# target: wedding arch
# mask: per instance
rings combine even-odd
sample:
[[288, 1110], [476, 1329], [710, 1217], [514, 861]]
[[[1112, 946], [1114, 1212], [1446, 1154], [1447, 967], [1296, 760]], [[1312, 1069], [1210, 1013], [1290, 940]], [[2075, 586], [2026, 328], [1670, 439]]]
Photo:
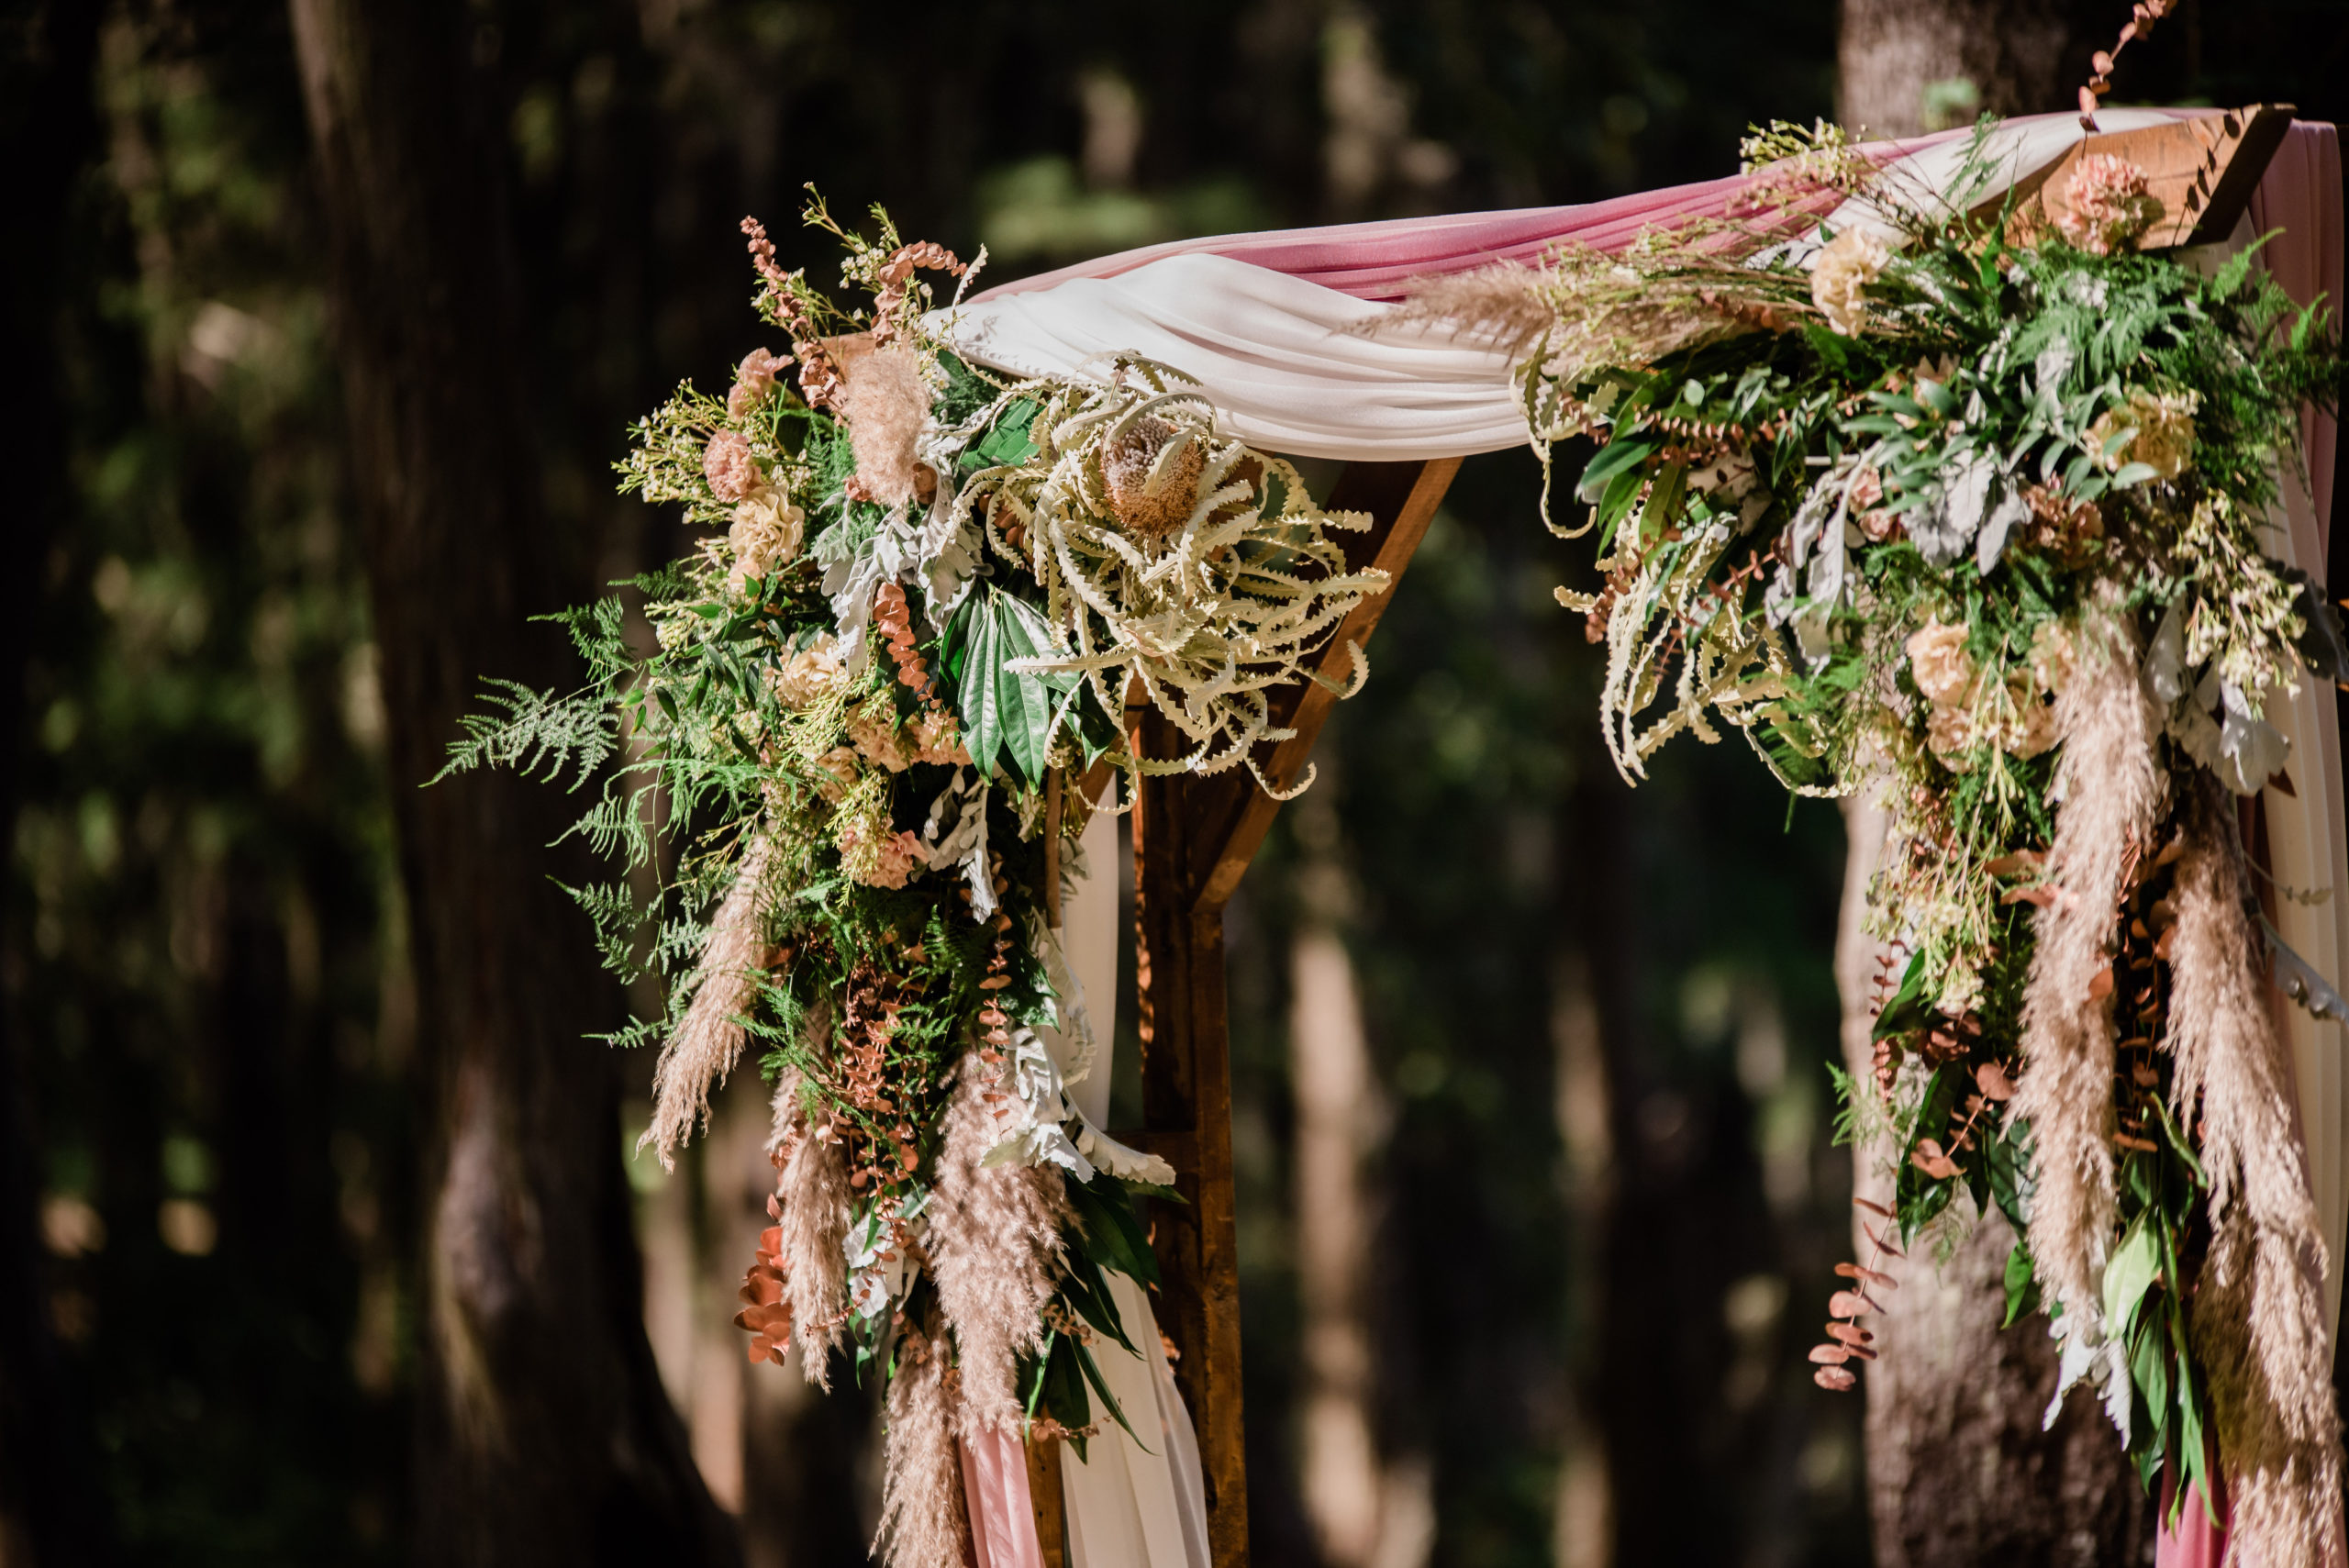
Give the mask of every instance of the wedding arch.
[[[1965, 1185], [2031, 1226], [2024, 1282], [2067, 1315], [2066, 1370], [2163, 1434], [2150, 1453], [2198, 1483], [2221, 1451], [2232, 1507], [2173, 1508], [2167, 1528], [2216, 1556], [2227, 1524], [2273, 1552], [2340, 1541], [2333, 1426], [2233, 1390], [2228, 1353], [2300, 1376], [2337, 1329], [2349, 1198], [2349, 1072], [2339, 1060], [2349, 841], [2332, 681], [2349, 673], [2324, 581], [2334, 428], [2311, 408], [2292, 432], [2306, 482], [2246, 432], [2328, 349], [2318, 319], [2276, 314], [2340, 295], [2342, 177], [2334, 130], [2266, 108], [2048, 115], [1883, 146], [1774, 127], [1741, 176], [1584, 206], [1219, 237], [1137, 250], [941, 303], [921, 276], [966, 272], [941, 248], [834, 230], [872, 308], [841, 312], [750, 233], [763, 315], [793, 345], [746, 358], [724, 399], [685, 392], [641, 427], [630, 483], [715, 530], [690, 562], [645, 582], [661, 651], [636, 655], [613, 606], [571, 621], [600, 684], [577, 699], [509, 690], [459, 749], [457, 765], [622, 758], [696, 830], [652, 907], [614, 886], [581, 891], [618, 963], [673, 975], [672, 1007], [632, 1037], [665, 1040], [649, 1140], [666, 1158], [753, 1041], [777, 1079], [774, 1218], [743, 1291], [754, 1359], [877, 1362], [892, 1387], [884, 1545], [899, 1567], [1244, 1563], [1247, 1532], [1222, 915], [1282, 802], [1310, 784], [1310, 751], [1464, 457], [1598, 431], [1604, 445], [1575, 489], [1601, 536], [1653, 526], [1580, 609], [1609, 643], [1609, 746], [1629, 776], [1668, 735], [1738, 728], [1790, 788], [1839, 793], [1855, 729], [1803, 684], [1827, 666], [1871, 542], [1989, 575], [2012, 539], [2076, 562], [2134, 515], [2121, 491], [2185, 481], [2195, 543], [2170, 600], [2083, 596], [2021, 647], [1968, 652], [1965, 626], [1919, 609], [1833, 700], [1882, 702], [1954, 791], [2030, 770], [2043, 821], [1981, 867], [1982, 906], [2028, 906], [2042, 948], [2027, 984], [1998, 941], [1909, 924], [1910, 971], [1883, 999], [1884, 1093], [1907, 1070], [1902, 1199], [1837, 1294], [1818, 1378], [1849, 1387], [1894, 1240]], [[2091, 317], [2140, 284], [2176, 338], [2240, 307], [2257, 353], [2219, 350], [2208, 383], [2148, 393], [2125, 376], [2071, 397], [2072, 348], [2006, 366], [2032, 434], [2009, 454], [1970, 455], [1994, 376], [1928, 357], [1801, 403], [1770, 364], [1704, 359], [1780, 338], [1832, 364], [1877, 321], [1957, 314], [1972, 260], [2030, 273], [2044, 235], [2048, 282]], [[2087, 1075], [2067, 1122], [2052, 1067], [1979, 1042], [2073, 1009], [2087, 1067], [2172, 1082], [2151, 1040], [2116, 1038], [2124, 1002], [2180, 1043], [2199, 964], [2237, 987], [2219, 1033], [2256, 1011], [2302, 1144], [2288, 1168], [2320, 1244], [2292, 1252], [2296, 1208], [2252, 1196], [2242, 1245], [2282, 1271], [2250, 1286], [2305, 1342], [2190, 1347], [2178, 1276], [2192, 1206], [2263, 1181], [2226, 1108], [2239, 1092], [2206, 1072], [2170, 1114]], [[1143, 1125], [1107, 1129], [1119, 929], [1113, 815], [1130, 810]], [[2242, 992], [2249, 905], [2225, 889], [2249, 843], [2284, 1007]], [[582, 824], [601, 843], [659, 865], [663, 822], [615, 785]], [[2086, 696], [2103, 659], [2143, 735], [2099, 776]], [[2146, 798], [2100, 848], [2065, 825], [2114, 780]], [[2109, 1192], [2137, 1149], [2193, 1173], [2184, 1198]], [[1899, 272], [1904, 221], [1930, 226], [1943, 272]], [[2230, 256], [2257, 249], [2277, 303], [2250, 306]], [[1667, 717], [1642, 728], [1668, 659], [1681, 662]], [[2109, 257], [2160, 250], [2191, 264], [2134, 272]], [[2205, 961], [2189, 883], [2213, 881]], [[1295, 459], [1342, 465], [1313, 495]], [[1756, 476], [1773, 439], [1795, 466]], [[2087, 1204], [2069, 1240], [2051, 1211]], [[1744, 566], [1721, 564], [1765, 516]]]

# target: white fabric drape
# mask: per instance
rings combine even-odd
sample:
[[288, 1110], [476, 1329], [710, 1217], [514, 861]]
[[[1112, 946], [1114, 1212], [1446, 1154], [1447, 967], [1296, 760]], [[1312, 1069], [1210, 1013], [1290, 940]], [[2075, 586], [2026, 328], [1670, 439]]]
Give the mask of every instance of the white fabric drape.
[[[1103, 380], [1120, 353], [1159, 361], [1199, 380], [1228, 434], [1260, 448], [1297, 456], [1358, 461], [1419, 461], [1504, 450], [1524, 443], [1525, 430], [1508, 355], [1457, 339], [1449, 327], [1377, 328], [1396, 309], [1237, 259], [1183, 253], [1111, 277], [1075, 279], [1039, 291], [991, 297], [935, 314], [930, 321], [967, 359], [1015, 375]], [[1991, 150], [2011, 183], [2050, 164], [2085, 134], [2071, 115], [2011, 121], [1996, 133]], [[1915, 191], [1945, 189], [1966, 149], [1963, 139], [1914, 152], [1892, 166], [1895, 182]], [[2124, 130], [2176, 117], [2162, 110], [2109, 110], [2100, 115], [2105, 130]], [[1865, 203], [1847, 203], [1828, 219], [1832, 227], [1871, 221]]]
[[1174, 256], [1110, 279], [1079, 279], [1042, 291], [979, 301], [937, 320], [959, 351], [976, 361], [1017, 375], [1105, 380], [1119, 354], [1132, 354], [1162, 362], [1201, 380], [1226, 434], [1262, 448], [1297, 456], [1344, 459], [1425, 459], [1503, 450], [1526, 440], [1505, 354], [1453, 341], [1449, 328], [1359, 335], [1393, 309], [1240, 261], [1204, 254]]
[[[1065, 1443], [1058, 1446], [1072, 1568], [1211, 1568], [1207, 1544], [1203, 1476], [1193, 1423], [1174, 1380], [1146, 1291], [1121, 1274], [1105, 1273], [1121, 1325], [1141, 1355], [1097, 1337], [1089, 1348], [1139, 1441], [1097, 1409], [1099, 1427], [1082, 1462]], [[1121, 907], [1118, 817], [1097, 811], [1080, 840], [1084, 876], [1073, 878], [1063, 906], [1062, 946], [1097, 1038], [1092, 1071], [1067, 1092], [1094, 1127], [1108, 1128], [1117, 1013], [1117, 963]], [[1063, 1062], [1073, 1055], [1054, 1038], [1051, 1046]]]

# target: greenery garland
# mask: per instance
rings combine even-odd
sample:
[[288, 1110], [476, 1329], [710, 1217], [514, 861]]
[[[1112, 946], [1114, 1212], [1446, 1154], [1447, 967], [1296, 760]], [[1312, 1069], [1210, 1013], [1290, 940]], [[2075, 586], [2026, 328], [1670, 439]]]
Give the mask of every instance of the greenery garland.
[[[1428, 285], [1404, 312], [1490, 333], [1523, 352], [1521, 388], [1533, 444], [1598, 440], [1577, 484], [1605, 586], [1559, 597], [1609, 649], [1602, 717], [1627, 779], [1671, 737], [1740, 731], [1789, 789], [1818, 795], [1881, 787], [1893, 831], [1870, 906], [1890, 953], [1876, 1011], [1874, 1082], [1842, 1081], [1842, 1134], [1894, 1151], [1894, 1201], [1866, 1263], [1845, 1263], [1816, 1379], [1850, 1388], [1895, 1258], [1969, 1199], [2015, 1226], [2007, 1319], [2048, 1307], [2073, 1381], [2095, 1383], [2149, 1483], [2166, 1458], [2210, 1496], [2240, 1397], [2218, 1398], [2191, 1305], [2236, 1177], [2210, 1167], [2212, 1084], [2172, 1002], [2207, 979], [2180, 970], [2178, 901], [2216, 875], [2205, 787], [2251, 795], [2288, 768], [2267, 706], [2304, 675], [2349, 680], [2349, 651], [2332, 606], [2265, 546], [2306, 404], [2332, 406], [2342, 363], [2326, 316], [2294, 307], [2243, 251], [2215, 265], [2132, 249], [2159, 210], [2142, 172], [2108, 155], [2076, 159], [2060, 207], [1987, 200], [1998, 176], [1988, 120], [1951, 187], [1909, 192], [1831, 128], [1771, 127], [1746, 145], [1754, 218], [1648, 234], [1620, 256], [1580, 250]], [[704, 531], [689, 559], [639, 581], [649, 645], [618, 599], [562, 617], [594, 677], [568, 696], [502, 686], [450, 764], [530, 768], [599, 789], [578, 828], [624, 874], [577, 891], [618, 973], [664, 983], [667, 1010], [615, 1038], [665, 1041], [651, 1141], [666, 1156], [751, 1041], [776, 1084], [779, 1204], [745, 1291], [755, 1355], [802, 1348], [812, 1377], [836, 1340], [905, 1388], [952, 1360], [975, 1389], [991, 1348], [1016, 1351], [1019, 1421], [1081, 1442], [1109, 1401], [1091, 1346], [1126, 1339], [1105, 1273], [1155, 1277], [1130, 1195], [1171, 1195], [1172, 1171], [1089, 1126], [1066, 1095], [1093, 1051], [1051, 917], [1104, 773], [1248, 768], [1275, 728], [1266, 693], [1294, 682], [1383, 573], [1351, 571], [1332, 535], [1367, 520], [1320, 510], [1289, 464], [1222, 438], [1207, 402], [1172, 368], [1130, 360], [1100, 384], [1002, 380], [949, 350], [923, 273], [969, 274], [941, 248], [845, 232], [814, 204], [872, 306], [848, 313], [776, 263], [762, 229], [747, 222], [763, 317], [791, 337], [789, 358], [754, 350], [722, 401], [685, 389], [640, 427], [623, 483]], [[1018, 1322], [957, 1319], [953, 1225], [983, 1178], [1032, 1198]], [[2091, 728], [2142, 707], [2145, 811], [2091, 845], [2064, 794], [2085, 791]], [[2032, 1051], [2069, 1008], [2101, 1043], [2112, 1086], [2062, 1094]], [[892, 1434], [893, 1557], [918, 1561], [907, 1511], [946, 1507]], [[2085, 1204], [2092, 1288], [2032, 1251], [2062, 1204]], [[1160, 759], [1130, 750], [1125, 713], [1155, 705], [1191, 748]], [[2086, 1195], [2043, 1165], [2082, 1117], [2093, 1132]], [[2049, 945], [2086, 919], [2094, 972], [2065, 996]], [[2296, 997], [2336, 1017], [2349, 1006], [2268, 931]], [[976, 1095], [989, 1146], [974, 1170], [952, 1149], [958, 1102]], [[1860, 216], [1809, 246], [1784, 238], [1825, 196]], [[2074, 912], [2090, 850], [2112, 862], [2086, 917]]]
[[[663, 986], [666, 1010], [612, 1037], [619, 1045], [665, 1040], [650, 1141], [665, 1161], [744, 1048], [776, 1084], [777, 1215], [744, 1291], [756, 1353], [781, 1362], [796, 1341], [816, 1379], [835, 1340], [900, 1384], [944, 1340], [970, 1388], [974, 1341], [1017, 1349], [1016, 1417], [1024, 1429], [1083, 1443], [1104, 1418], [1124, 1422], [1094, 1357], [1103, 1340], [1134, 1349], [1103, 1274], [1157, 1279], [1133, 1195], [1173, 1196], [1174, 1170], [1091, 1127], [1065, 1091], [1089, 1071], [1095, 1045], [1052, 919], [1089, 814], [1123, 808], [1103, 774], [1254, 768], [1258, 742], [1280, 740], [1268, 694], [1303, 680], [1347, 614], [1387, 577], [1350, 568], [1334, 535], [1369, 518], [1319, 508], [1290, 463], [1221, 437], [1208, 404], [1176, 371], [1134, 359], [1100, 384], [997, 378], [947, 348], [923, 273], [971, 276], [941, 248], [903, 242], [882, 212], [872, 241], [839, 228], [818, 201], [806, 216], [845, 245], [844, 280], [874, 302], [849, 312], [776, 263], [763, 228], [746, 220], [763, 318], [790, 336], [790, 356], [753, 350], [722, 400], [685, 388], [639, 427], [621, 484], [700, 530], [689, 558], [634, 582], [649, 639], [618, 597], [562, 617], [592, 675], [565, 695], [493, 683], [493, 710], [469, 721], [449, 767], [518, 766], [596, 792], [575, 830], [620, 864], [614, 880], [575, 890], [617, 973]], [[1041, 1241], [1001, 1263], [1018, 1321], [959, 1321], [940, 1284], [998, 1240], [941, 1234], [993, 1202], [1044, 1217]], [[940, 1495], [892, 1437], [893, 1558], [917, 1562]], [[1130, 703], [1154, 704], [1190, 747], [1168, 758], [1136, 753], [1124, 721]], [[976, 1095], [988, 1144], [975, 1163], [952, 1147], [956, 1098]]]
[[[1429, 283], [1410, 308], [1518, 347], [1529, 429], [1541, 450], [1576, 436], [1599, 443], [1576, 486], [1606, 582], [1596, 594], [1557, 593], [1609, 651], [1602, 715], [1618, 767], [1632, 781], [1668, 739], [1738, 729], [1789, 789], [1813, 795], [1879, 788], [1892, 823], [1870, 929], [1892, 953], [1876, 997], [1875, 1082], [1840, 1081], [1842, 1136], [1891, 1151], [1895, 1200], [1866, 1263], [1846, 1263], [1815, 1377], [1826, 1388], [1852, 1387], [1892, 1264], [1965, 1194], [2014, 1225], [2007, 1322], [2046, 1304], [2065, 1343], [2065, 1382], [2094, 1382], [2149, 1485], [2167, 1457], [2213, 1496], [2210, 1389], [2188, 1309], [2211, 1233], [2198, 1087], [2178, 1082], [2171, 1030], [2173, 895], [2199, 776], [2245, 796], [2286, 777], [2287, 746], [2266, 710], [2305, 678], [2349, 679], [2349, 647], [2319, 584], [2269, 554], [2284, 475], [2296, 472], [2301, 408], [2335, 405], [2342, 361], [2326, 312], [2295, 307], [2245, 250], [2218, 262], [2132, 249], [2161, 209], [2143, 172], [2107, 153], [2078, 158], [2058, 205], [1997, 200], [1996, 125], [1985, 120], [1947, 190], [1909, 190], [1830, 126], [1770, 128], [1745, 145], [1757, 219], [1649, 233], [1621, 256], [1567, 248], [1541, 264]], [[2026, 1237], [2043, 1173], [2019, 1081], [2029, 1084], [2035, 947], [2053, 906], [2076, 896], [2049, 852], [2058, 842], [2065, 690], [2107, 659], [2122, 660], [2154, 712], [2163, 801], [2096, 925], [2103, 965], [2085, 1000], [2111, 1055], [2109, 1230], [2090, 1239], [2102, 1288], [2059, 1301]], [[1854, 220], [1791, 248], [1769, 211], [1839, 195]], [[2336, 994], [2267, 929], [2289, 990], [2321, 1016], [2349, 1017]]]

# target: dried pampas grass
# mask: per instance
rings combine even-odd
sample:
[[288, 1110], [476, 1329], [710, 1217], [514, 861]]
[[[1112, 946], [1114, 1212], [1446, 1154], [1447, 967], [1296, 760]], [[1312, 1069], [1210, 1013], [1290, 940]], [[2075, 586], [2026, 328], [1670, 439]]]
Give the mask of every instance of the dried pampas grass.
[[2176, 871], [2168, 1046], [2176, 1062], [2172, 1096], [2181, 1120], [2199, 1115], [2212, 1241], [2190, 1305], [2194, 1347], [2206, 1373], [2232, 1513], [2229, 1562], [2249, 1568], [2276, 1568], [2342, 1561], [2342, 1459], [2321, 1296], [2324, 1253], [2306, 1168], [2291, 1073], [2272, 1015], [2259, 935], [2249, 915], [2252, 890], [2230, 798], [2214, 777], [2197, 770], [2183, 801], [2187, 848]]
[[844, 1151], [839, 1141], [806, 1126], [801, 1107], [799, 1073], [785, 1071], [774, 1095], [774, 1128], [768, 1149], [779, 1170], [778, 1188], [772, 1210], [781, 1232], [778, 1251], [784, 1273], [784, 1299], [791, 1308], [805, 1377], [829, 1393], [829, 1353], [839, 1344], [846, 1317], [846, 1239], [852, 1216], [852, 1192]]
[[1519, 262], [1506, 261], [1464, 272], [1413, 279], [1405, 303], [1370, 324], [1376, 328], [1419, 324], [1450, 324], [1464, 339], [1501, 350], [1513, 360], [1521, 358], [1558, 325], [1558, 315], [1542, 271]]
[[2116, 1048], [2109, 965], [2119, 906], [2131, 868], [2156, 830], [2165, 784], [2153, 750], [2159, 724], [2139, 680], [2132, 639], [2110, 615], [2092, 612], [2078, 639], [2080, 667], [2057, 699], [2056, 722], [2064, 749], [2058, 766], [2059, 811], [2048, 862], [2055, 894], [2034, 916], [2035, 948], [2025, 993], [2021, 1037], [2022, 1072], [2012, 1111], [2031, 1121], [2037, 1174], [2027, 1237], [2043, 1284], [2071, 1326], [2099, 1323], [2102, 1273], [2116, 1219], [2112, 1087]]
[[1022, 1413], [1015, 1382], [1018, 1358], [1041, 1345], [1041, 1312], [1052, 1296], [1060, 1264], [1062, 1226], [1071, 1218], [1059, 1171], [1007, 1164], [985, 1168], [980, 1162], [1002, 1135], [988, 1095], [997, 1095], [994, 1073], [976, 1051], [967, 1054], [944, 1119], [944, 1139], [924, 1242], [940, 1300], [958, 1348], [966, 1414], [983, 1426], [1015, 1422]]
[[896, 1345], [897, 1369], [888, 1387], [882, 1512], [874, 1549], [891, 1568], [965, 1568], [972, 1555], [958, 1438], [962, 1417], [957, 1370], [948, 1362], [947, 1342], [935, 1310], [924, 1329], [907, 1324]]
[[708, 1121], [708, 1094], [729, 1075], [745, 1042], [745, 1029], [738, 1020], [752, 1001], [763, 968], [764, 877], [773, 841], [763, 835], [753, 840], [741, 856], [733, 886], [718, 910], [696, 973], [695, 993], [683, 1019], [664, 1047], [654, 1072], [652, 1118], [635, 1147], [653, 1146], [664, 1170], [674, 1169], [674, 1151]]

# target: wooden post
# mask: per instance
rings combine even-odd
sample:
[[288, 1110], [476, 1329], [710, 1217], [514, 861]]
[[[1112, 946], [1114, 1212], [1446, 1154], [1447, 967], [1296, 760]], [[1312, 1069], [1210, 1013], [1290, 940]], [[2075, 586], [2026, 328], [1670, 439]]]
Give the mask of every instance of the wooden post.
[[[1179, 1353], [1174, 1373], [1199, 1435], [1212, 1557], [1217, 1568], [1241, 1568], [1247, 1561], [1247, 1522], [1222, 912], [1278, 808], [1244, 770], [1207, 778], [1175, 775], [1141, 779], [1132, 817], [1136, 877], [1137, 981], [1145, 1126], [1131, 1140], [1169, 1159], [1186, 1203], [1155, 1205], [1152, 1232], [1163, 1274], [1158, 1316]], [[1344, 536], [1351, 566], [1376, 565], [1399, 579], [1462, 461], [1454, 458], [1422, 462], [1349, 464], [1326, 501], [1331, 508], [1368, 511], [1375, 521], [1368, 534]], [[1275, 723], [1297, 733], [1258, 758], [1267, 776], [1285, 790], [1301, 777], [1314, 740], [1335, 699], [1328, 689], [1309, 682], [1277, 695]], [[1347, 641], [1364, 645], [1394, 593], [1364, 602], [1341, 625], [1319, 668], [1341, 683], [1353, 668]], [[1177, 756], [1185, 748], [1178, 731], [1152, 709], [1137, 714], [1133, 740], [1150, 757]]]

